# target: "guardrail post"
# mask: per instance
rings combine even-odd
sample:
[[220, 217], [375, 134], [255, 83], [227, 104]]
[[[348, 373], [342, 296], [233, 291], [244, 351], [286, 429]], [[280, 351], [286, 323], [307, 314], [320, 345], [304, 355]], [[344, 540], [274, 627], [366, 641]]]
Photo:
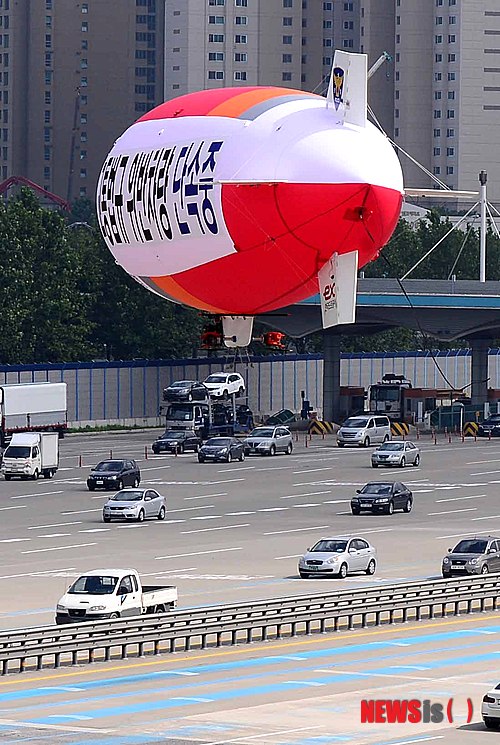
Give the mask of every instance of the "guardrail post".
[[307, 449], [308, 445], [307, 435], [305, 436], [305, 440], [304, 444]]
[[148, 460], [148, 450], [147, 445], [145, 445], [144, 452], [145, 460]]
[[80, 453], [78, 463], [78, 467], [82, 468], [82, 456]]
[[110, 449], [109, 454], [109, 459], [112, 459], [113, 457], [112, 453], [112, 449]]

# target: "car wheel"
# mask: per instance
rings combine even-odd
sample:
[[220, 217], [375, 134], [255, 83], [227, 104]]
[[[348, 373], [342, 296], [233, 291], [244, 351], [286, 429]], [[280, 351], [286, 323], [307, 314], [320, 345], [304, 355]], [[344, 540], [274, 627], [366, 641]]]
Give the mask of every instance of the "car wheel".
[[198, 462], [200, 463], [204, 463], [205, 459], [202, 456], [198, 455]]
[[158, 455], [160, 451], [157, 449], [153, 448], [153, 453], [156, 455]]
[[239, 456], [239, 461], [242, 462], [245, 460], [245, 453], [246, 452], [242, 451], [240, 457]]
[[111, 522], [111, 518], [108, 516], [104, 517], [103, 518], [103, 522], [105, 523], [109, 523]]
[[358, 515], [360, 514], [360, 510], [359, 508], [351, 507], [351, 511], [353, 515]]
[[88, 484], [88, 490], [92, 492], [94, 491], [96, 487], [95, 486], [94, 484]]
[[198, 452], [199, 448], [199, 444], [195, 444], [193, 448], [193, 452], [196, 453]]
[[134, 478], [133, 487], [136, 488], [139, 486], [139, 480], [136, 476], [135, 480]]
[[166, 508], [162, 505], [157, 516], [157, 519], [161, 521], [165, 519], [165, 513], [166, 515], [165, 509]]
[[392, 515], [394, 512], [394, 503], [391, 501], [387, 507], [386, 509], [386, 513], [390, 515]]
[[290, 442], [287, 447], [285, 453], [289, 455], [292, 453], [293, 449], [293, 444]]
[[276, 449], [275, 445], [271, 445], [269, 452], [270, 456], [275, 456], [276, 454]]
[[373, 462], [372, 463], [372, 468], [378, 468], [378, 464]]
[[481, 574], [484, 575], [488, 574], [489, 572], [489, 568], [487, 564], [484, 564], [481, 568]]
[[177, 453], [179, 454], [183, 454], [185, 451], [185, 447], [184, 443], [180, 443], [177, 449]]
[[38, 480], [39, 476], [39, 472], [36, 468], [32, 476], [32, 480]]
[[371, 559], [369, 562], [367, 567], [365, 571], [367, 575], [372, 575], [375, 573], [376, 569], [376, 563], [374, 559]]
[[244, 388], [242, 387], [240, 387], [238, 391], [237, 396], [239, 397], [243, 396], [244, 392]]
[[366, 437], [363, 442], [362, 445], [362, 446], [366, 448], [370, 446], [370, 438], [368, 437]]
[[500, 726], [500, 722], [497, 720], [488, 718], [484, 718], [484, 724], [486, 728], [491, 729], [496, 729]]
[[405, 457], [402, 457], [401, 461], [400, 462], [400, 467], [402, 468], [406, 466], [406, 462]]
[[225, 459], [227, 463], [231, 463], [232, 459], [232, 455], [231, 451], [229, 451]]
[[225, 400], [227, 400], [229, 398], [229, 394], [228, 390], [224, 390], [222, 394], [222, 398]]
[[117, 488], [119, 491], [123, 489], [123, 480], [120, 479], [117, 484]]
[[412, 508], [412, 499], [408, 498], [403, 509], [404, 512], [407, 513], [411, 512]]
[[337, 445], [339, 448], [344, 447], [344, 443], [343, 442], [339, 442], [338, 440]]
[[5, 476], [4, 475], [5, 481], [9, 481], [11, 480], [11, 476], [10, 475], [6, 475]]
[[414, 465], [416, 467], [418, 467], [420, 462], [420, 456], [417, 454], [415, 458]]
[[347, 565], [344, 562], [340, 567], [339, 571], [337, 575], [339, 578], [344, 579], [346, 578], [348, 569]]
[[141, 523], [144, 522], [145, 516], [144, 510], [142, 508], [138, 514], [137, 521]]
[[300, 570], [299, 569], [299, 573], [300, 577], [304, 579], [309, 577], [310, 575], [307, 573]]

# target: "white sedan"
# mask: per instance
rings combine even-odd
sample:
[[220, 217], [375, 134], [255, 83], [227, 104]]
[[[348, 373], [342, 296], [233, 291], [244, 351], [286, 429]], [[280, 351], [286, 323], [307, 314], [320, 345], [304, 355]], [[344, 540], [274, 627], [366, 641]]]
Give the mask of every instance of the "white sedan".
[[243, 377], [238, 373], [230, 373], [220, 372], [211, 374], [205, 379], [204, 384], [209, 391], [210, 397], [227, 399], [230, 395], [235, 394], [241, 397], [245, 391], [245, 383]]
[[481, 711], [485, 726], [489, 729], [496, 729], [500, 727], [500, 683], [495, 688], [491, 690], [483, 697]]
[[420, 452], [418, 447], [411, 441], [393, 441], [383, 443], [380, 447], [373, 451], [371, 457], [371, 464], [374, 469], [379, 466], [395, 466], [404, 467], [408, 465], [418, 466], [420, 462]]

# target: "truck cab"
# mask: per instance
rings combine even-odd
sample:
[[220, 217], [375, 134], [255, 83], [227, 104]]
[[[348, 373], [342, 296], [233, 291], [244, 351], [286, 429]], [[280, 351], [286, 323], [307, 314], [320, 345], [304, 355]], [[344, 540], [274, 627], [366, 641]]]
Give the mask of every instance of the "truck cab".
[[58, 441], [59, 437], [57, 432], [38, 433], [18, 433], [13, 435], [9, 444], [4, 452], [1, 469], [7, 482], [14, 476], [24, 480], [30, 478], [35, 480], [42, 476], [50, 479], [58, 469], [59, 454]]

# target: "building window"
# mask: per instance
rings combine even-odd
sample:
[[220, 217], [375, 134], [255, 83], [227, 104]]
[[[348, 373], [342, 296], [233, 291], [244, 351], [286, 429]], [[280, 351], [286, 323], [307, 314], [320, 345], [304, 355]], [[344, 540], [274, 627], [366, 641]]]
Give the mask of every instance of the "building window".
[[209, 71], [208, 72], [208, 79], [211, 80], [223, 80], [224, 78], [224, 72], [222, 71], [217, 71], [211, 70]]
[[441, 170], [440, 166], [434, 166], [433, 171], [434, 175], [440, 175], [441, 171]]
[[209, 42], [216, 43], [223, 43], [224, 41], [224, 34], [209, 34]]
[[180, 85], [178, 84], [174, 84], [173, 86], [172, 84], [172, 89], [175, 90], [179, 89], [180, 87]]
[[441, 154], [441, 148], [439, 147], [434, 147], [433, 150], [433, 155], [436, 156], [440, 156]]
[[440, 91], [436, 91], [435, 90], [434, 95], [435, 100], [440, 100], [442, 97], [442, 92]]
[[283, 45], [291, 45], [293, 40], [293, 37], [289, 35], [286, 35], [282, 37], [282, 41]]
[[[45, 16], [45, 25], [47, 28], [51, 28], [52, 26], [52, 17], [50, 16]], [[6, 18], [8, 18], [7, 16]]]
[[86, 168], [82, 168], [81, 170], [80, 168], [80, 178], [86, 178], [87, 176], [87, 170]]
[[448, 54], [448, 62], [455, 62], [456, 60], [456, 54], [452, 53], [454, 54]]
[[45, 55], [45, 67], [51, 67], [52, 65], [52, 53], [50, 52], [46, 52]]
[[49, 110], [45, 110], [44, 113], [44, 121], [46, 124], [50, 124], [51, 120], [51, 111]]
[[45, 85], [51, 85], [52, 83], [52, 78], [53, 74], [52, 71], [45, 71], [45, 81], [44, 79]]
[[448, 91], [448, 100], [454, 100], [455, 98], [455, 91]]
[[449, 175], [453, 175], [454, 173], [454, 166], [447, 166], [446, 169], [446, 174]]
[[80, 123], [83, 124], [87, 124], [88, 118], [88, 117], [87, 113], [81, 113], [80, 116]]
[[333, 47], [333, 41], [330, 37], [329, 39], [323, 39], [323, 47]]
[[291, 17], [283, 17], [282, 22], [283, 26], [287, 26], [291, 27], [293, 24], [293, 18]]
[[180, 70], [180, 66], [178, 65], [174, 65], [172, 68], [173, 71], [178, 71]]
[[81, 27], [81, 32], [84, 32], [82, 33], [88, 32], [88, 22], [82, 22]]
[[433, 137], [436, 138], [440, 137], [441, 135], [441, 131], [439, 128], [435, 128], [433, 131]]
[[435, 54], [435, 62], [437, 63], [441, 63], [442, 61], [442, 54]]
[[49, 127], [44, 127], [44, 142], [46, 143], [50, 143], [51, 141], [51, 128]]
[[88, 67], [88, 59], [84, 58], [83, 57], [80, 61], [80, 68], [83, 69], [87, 69]]
[[282, 61], [284, 64], [288, 64], [292, 63], [292, 54], [283, 54], [282, 57]]
[[447, 131], [447, 137], [453, 137], [455, 136], [455, 132], [454, 128], [448, 128]]
[[234, 55], [234, 61], [237, 62], [241, 62], [246, 63], [248, 59], [248, 55], [245, 51], [244, 53], [239, 52], [235, 52]]
[[397, 107], [394, 111], [394, 114], [395, 118], [399, 118], [400, 114], [400, 112], [398, 108]]
[[234, 23], [235, 21], [235, 25], [247, 25], [248, 23], [248, 17], [246, 16], [235, 16]]
[[238, 34], [234, 36], [235, 40], [235, 43], [238, 44], [246, 44], [248, 40], [248, 39], [247, 35], [243, 34]]
[[86, 131], [81, 131], [80, 136], [80, 137], [81, 142], [87, 142], [88, 138], [87, 133]]
[[435, 35], [435, 43], [437, 44], [442, 43], [443, 39], [442, 35]]
[[173, 34], [175, 35], [179, 35], [181, 32], [181, 30], [179, 29], [173, 29]]
[[225, 4], [225, 0], [209, 0], [208, 5], [211, 6], [224, 6]]
[[50, 166], [46, 166], [45, 168], [44, 166], [44, 180], [46, 181], [50, 181], [51, 175], [51, 170]]
[[282, 81], [285, 82], [290, 82], [292, 79], [292, 73], [290, 72], [283, 72], [282, 75]]
[[208, 21], [210, 25], [222, 25], [226, 22], [224, 16], [220, 16], [210, 15]]
[[448, 36], [448, 43], [455, 43], [456, 41], [456, 36], [455, 34], [451, 34], [449, 35]]
[[441, 111], [439, 110], [434, 110], [433, 115], [434, 119], [438, 119], [441, 118]]
[[83, 76], [82, 75], [80, 82], [81, 87], [87, 87], [88, 83], [88, 81], [87, 77]]
[[352, 2], [344, 2], [344, 7], [343, 5], [344, 11], [350, 12], [353, 12], [354, 8], [354, 3]]
[[224, 61], [224, 53], [222, 52], [209, 52], [209, 61]]
[[83, 39], [81, 42], [81, 49], [84, 51], [88, 50], [88, 41], [87, 39]]
[[80, 160], [85, 160], [87, 157], [87, 150], [80, 150]]
[[51, 91], [45, 91], [45, 103], [46, 105], [50, 105], [51, 103]]
[[354, 46], [354, 40], [352, 39], [343, 39], [342, 44], [343, 48], [353, 48]]
[[456, 0], [449, 0], [448, 4], [450, 5], [448, 6], [456, 6]]
[[86, 3], [82, 3], [81, 10], [82, 13], [84, 14], [88, 13], [88, 4]]
[[44, 160], [49, 161], [50, 161], [51, 157], [51, 150], [50, 146], [44, 146]]
[[87, 194], [87, 188], [85, 187], [80, 187], [79, 190], [79, 196], [81, 197], [85, 197]]
[[435, 25], [442, 25], [443, 23], [443, 17], [441, 16], [437, 16], [435, 20]]
[[399, 128], [395, 128], [394, 131], [395, 137], [399, 137]]
[[434, 73], [434, 78], [435, 82], [438, 82], [442, 80], [442, 74], [441, 72], [438, 72]]
[[234, 74], [234, 80], [237, 81], [246, 81], [247, 79], [247, 72], [245, 71], [235, 71]]
[[293, 6], [293, 0], [283, 0], [283, 8], [292, 8]]
[[235, 0], [235, 6], [238, 7], [247, 7], [248, 5], [248, 0]]
[[449, 25], [456, 25], [456, 16], [450, 16], [449, 19]]
[[323, 23], [323, 29], [328, 29], [328, 30], [333, 28], [333, 21], [331, 20], [324, 20]]
[[330, 67], [332, 64], [332, 57], [330, 56], [324, 56], [323, 59], [323, 66], [325, 66]]
[[332, 11], [333, 9], [333, 2], [323, 2], [323, 10], [326, 11]]
[[395, 73], [395, 81], [399, 82], [400, 78], [400, 73], [401, 72], [397, 71]]
[[353, 30], [354, 26], [354, 22], [352, 21], [345, 21], [344, 20], [343, 25], [344, 30]]
[[454, 156], [455, 154], [455, 148], [453, 147], [447, 147], [447, 156]]
[[45, 36], [45, 48], [47, 49], [51, 49], [52, 47], [52, 39], [50, 34], [46, 35]]
[[447, 117], [448, 119], [452, 119], [455, 118], [455, 111], [453, 110], [447, 110]]

